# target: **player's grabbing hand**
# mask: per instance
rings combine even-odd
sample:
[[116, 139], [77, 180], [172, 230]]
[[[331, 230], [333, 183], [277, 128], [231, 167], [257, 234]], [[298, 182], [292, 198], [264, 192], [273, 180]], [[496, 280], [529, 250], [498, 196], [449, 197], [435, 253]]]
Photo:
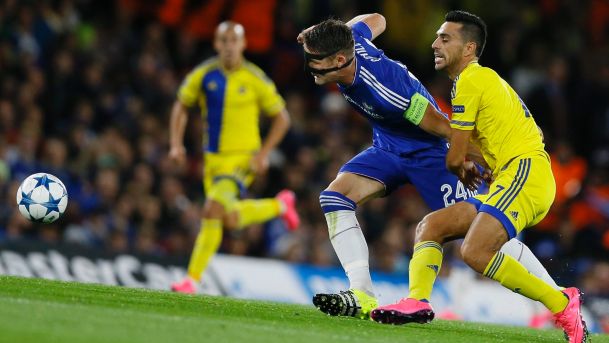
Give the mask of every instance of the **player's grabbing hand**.
[[475, 163], [471, 161], [466, 161], [462, 166], [461, 170], [458, 176], [462, 183], [470, 190], [474, 191], [478, 189], [482, 184], [485, 180], [484, 176], [488, 174], [486, 170], [483, 176]]

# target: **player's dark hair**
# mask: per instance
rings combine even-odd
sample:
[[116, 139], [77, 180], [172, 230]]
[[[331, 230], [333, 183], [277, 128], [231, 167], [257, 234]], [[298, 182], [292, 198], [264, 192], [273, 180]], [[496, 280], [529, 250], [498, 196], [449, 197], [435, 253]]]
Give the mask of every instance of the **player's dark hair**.
[[351, 29], [342, 21], [334, 19], [328, 19], [316, 25], [304, 34], [304, 42], [307, 46], [309, 50], [317, 54], [323, 55], [335, 52], [346, 50], [350, 52], [354, 50], [354, 41]]
[[482, 55], [486, 42], [487, 34], [487, 27], [484, 21], [479, 17], [466, 11], [458, 10], [447, 12], [445, 19], [446, 22], [450, 22], [461, 23], [463, 26], [461, 31], [464, 38], [468, 41], [472, 41], [476, 43], [476, 56], [479, 57]]

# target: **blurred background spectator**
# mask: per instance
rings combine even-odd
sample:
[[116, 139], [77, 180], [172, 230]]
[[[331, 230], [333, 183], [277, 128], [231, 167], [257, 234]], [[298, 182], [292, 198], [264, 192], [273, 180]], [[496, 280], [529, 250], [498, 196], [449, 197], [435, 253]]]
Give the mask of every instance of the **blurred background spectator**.
[[[609, 327], [609, 288], [609, 128], [609, 1], [511, 0], [494, 3], [491, 9], [483, 0], [398, 1], [230, 0], [118, 0], [114, 1], [60, 0], [23, 1], [9, 0], [0, 2], [0, 197], [0, 241], [31, 240], [72, 243], [95, 249], [187, 258], [199, 226], [200, 206], [203, 202], [201, 144], [204, 123], [194, 110], [185, 137], [190, 160], [185, 168], [178, 169], [167, 160], [168, 115], [178, 84], [188, 70], [214, 53], [210, 43], [216, 24], [229, 18], [245, 25], [249, 57], [272, 77], [285, 98], [293, 121], [292, 129], [273, 158], [268, 178], [258, 180], [248, 196], [255, 197], [271, 196], [284, 186], [298, 193], [302, 227], [290, 234], [277, 221], [226, 236], [220, 249], [226, 253], [279, 258], [298, 263], [337, 265], [317, 196], [334, 177], [339, 167], [371, 142], [369, 125], [345, 103], [334, 87], [318, 88], [302, 70], [302, 52], [295, 39], [299, 31], [330, 16], [347, 19], [364, 12], [379, 12], [387, 16], [387, 31], [378, 38], [378, 45], [403, 62], [425, 83], [444, 109], [448, 111], [450, 80], [434, 71], [431, 44], [447, 10], [463, 8], [482, 16], [489, 26], [489, 40], [481, 63], [493, 67], [516, 88], [545, 134], [547, 148], [551, 152], [558, 193], [550, 215], [534, 230], [526, 230], [522, 237], [562, 285], [576, 282], [593, 300], [592, 310]], [[386, 198], [375, 200], [360, 208], [359, 218], [369, 243], [373, 268], [384, 271], [406, 273], [416, 224], [428, 211], [413, 188], [405, 187]], [[31, 224], [15, 211], [15, 192], [21, 180], [30, 174], [43, 171], [57, 175], [68, 187], [70, 204], [64, 218], [54, 225]], [[457, 249], [446, 258], [446, 265], [458, 260]]]

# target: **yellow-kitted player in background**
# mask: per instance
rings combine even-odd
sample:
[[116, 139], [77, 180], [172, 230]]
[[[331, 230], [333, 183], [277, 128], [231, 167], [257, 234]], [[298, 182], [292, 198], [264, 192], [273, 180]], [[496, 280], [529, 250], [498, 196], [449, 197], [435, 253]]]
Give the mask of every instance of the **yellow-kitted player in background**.
[[[246, 45], [243, 26], [237, 23], [226, 21], [217, 26], [213, 44], [218, 55], [202, 63], [188, 74], [179, 89], [177, 99], [172, 108], [170, 124], [170, 158], [177, 163], [183, 163], [186, 155], [183, 139], [188, 117], [186, 108], [198, 105], [206, 123], [204, 162], [204, 185], [206, 197], [200, 231], [195, 243], [188, 268], [188, 276], [181, 282], [172, 285], [172, 291], [194, 293], [203, 273], [212, 257], [218, 251], [222, 238], [223, 228], [239, 229], [281, 216], [289, 229], [295, 229], [299, 224], [299, 218], [295, 208], [295, 197], [292, 191], [283, 190], [274, 198], [251, 200], [240, 200], [240, 195], [252, 182], [256, 174], [263, 174], [267, 171], [269, 153], [282, 140], [291, 123], [283, 98], [279, 95], [273, 82], [255, 65], [244, 59], [243, 52]], [[262, 113], [272, 118], [271, 127], [263, 142], [259, 130], [259, 117]]]

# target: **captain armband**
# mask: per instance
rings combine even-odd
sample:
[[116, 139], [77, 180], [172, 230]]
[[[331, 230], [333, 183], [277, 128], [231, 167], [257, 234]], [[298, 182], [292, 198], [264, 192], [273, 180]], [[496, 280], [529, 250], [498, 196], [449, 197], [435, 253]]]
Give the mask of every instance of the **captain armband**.
[[405, 119], [416, 125], [419, 125], [423, 118], [428, 104], [429, 104], [429, 100], [419, 93], [415, 93], [410, 100], [410, 104], [408, 108], [403, 115]]

